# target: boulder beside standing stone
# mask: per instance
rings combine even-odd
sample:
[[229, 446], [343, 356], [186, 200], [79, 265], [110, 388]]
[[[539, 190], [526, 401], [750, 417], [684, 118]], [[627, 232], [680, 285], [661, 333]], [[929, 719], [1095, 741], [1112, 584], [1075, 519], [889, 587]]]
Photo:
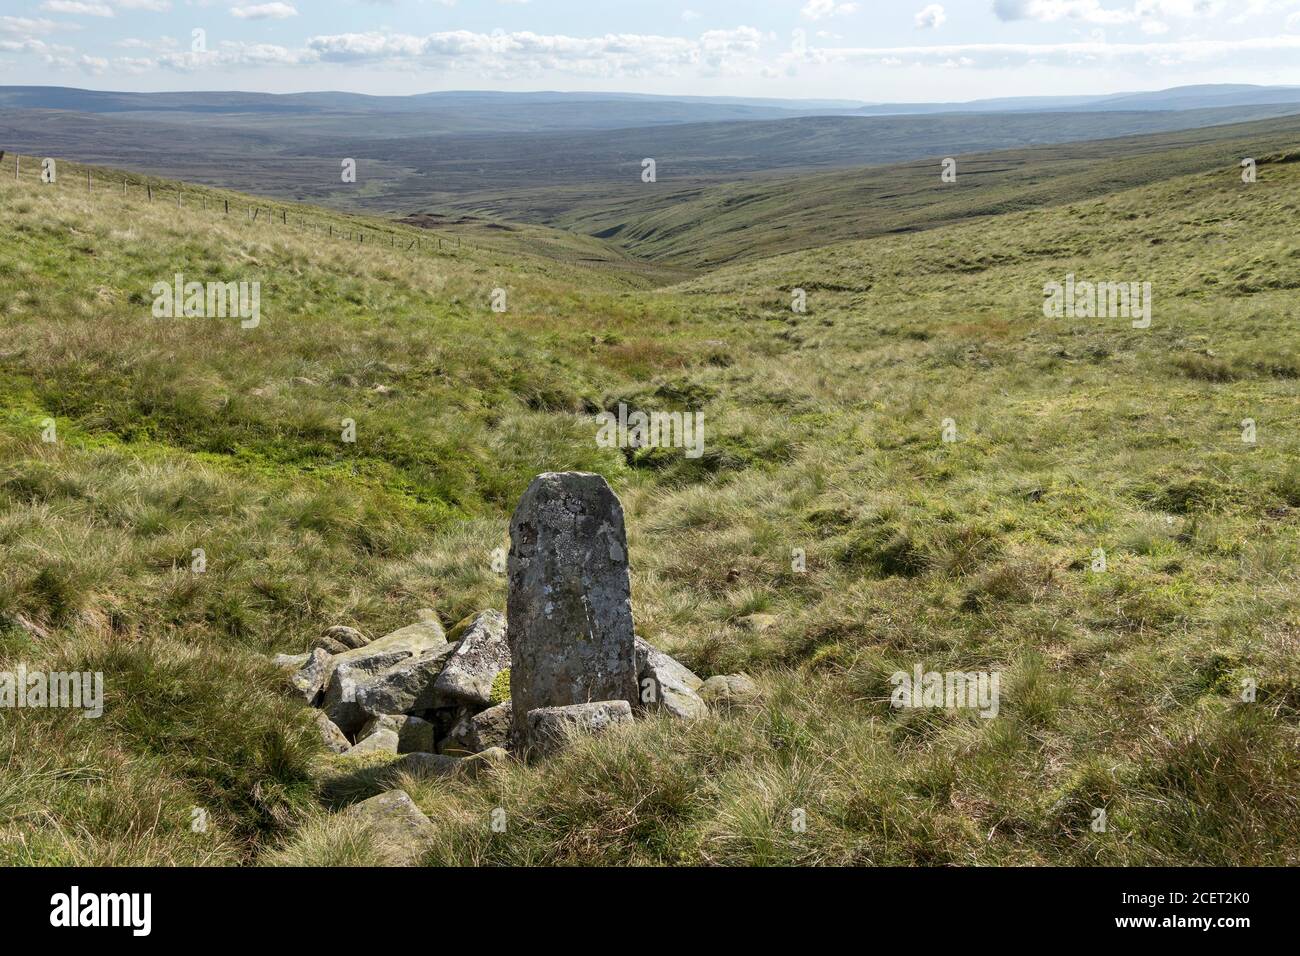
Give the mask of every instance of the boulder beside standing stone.
[[380, 854], [386, 866], [411, 866], [419, 861], [436, 832], [436, 828], [404, 790], [391, 790], [349, 807], [344, 813], [362, 820], [376, 849]]
[[501, 671], [511, 666], [511, 651], [506, 639], [506, 619], [498, 610], [487, 610], [477, 616], [462, 636], [455, 651], [447, 661], [435, 684], [435, 690], [446, 699], [459, 701], [475, 707], [488, 707], [491, 703], [493, 682]]
[[511, 651], [511, 694], [516, 731], [527, 733], [529, 711], [584, 703], [620, 700], [630, 705], [639, 702], [626, 537], [622, 506], [603, 477], [592, 473], [546, 473], [535, 478], [519, 502], [511, 521], [508, 572], [507, 640]]
[[636, 646], [641, 703], [648, 711], [661, 710], [675, 717], [686, 719], [707, 715], [707, 706], [696, 692], [704, 682], [685, 666], [638, 636]]
[[439, 747], [442, 753], [452, 755], [467, 755], [479, 753], [495, 747], [509, 749], [513, 734], [513, 714], [511, 701], [507, 701], [475, 714], [466, 715], [453, 727]]
[[530, 756], [546, 756], [561, 749], [574, 734], [599, 734], [618, 724], [633, 723], [631, 707], [626, 700], [612, 700], [555, 707], [536, 708], [526, 715], [526, 731], [527, 749]]

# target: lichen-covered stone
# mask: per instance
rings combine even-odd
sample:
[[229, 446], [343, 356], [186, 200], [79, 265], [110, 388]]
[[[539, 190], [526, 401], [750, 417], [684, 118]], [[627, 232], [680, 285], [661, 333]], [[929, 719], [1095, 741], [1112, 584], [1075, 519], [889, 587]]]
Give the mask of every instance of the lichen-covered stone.
[[560, 750], [574, 734], [601, 734], [616, 725], [631, 723], [633, 719], [631, 707], [626, 700], [611, 700], [556, 707], [535, 708], [526, 715], [525, 749], [530, 756], [545, 756]]
[[327, 749], [336, 754], [341, 754], [349, 750], [352, 745], [340, 729], [328, 717], [323, 711], [315, 710], [312, 712], [314, 725], [316, 726]]
[[353, 758], [376, 754], [388, 754], [397, 755], [400, 743], [398, 731], [387, 728], [381, 728], [361, 739], [357, 743], [344, 753], [344, 758]]
[[332, 655], [342, 654], [349, 650], [349, 647], [334, 639], [323, 635], [316, 638], [312, 641], [313, 648], [318, 648]]
[[462, 701], [473, 706], [486, 707], [492, 703], [493, 683], [500, 672], [511, 665], [511, 652], [506, 640], [506, 619], [498, 610], [488, 610], [479, 614], [463, 633], [455, 651], [447, 661], [435, 684], [435, 689], [446, 699]]
[[370, 716], [405, 713], [432, 709], [434, 705], [433, 685], [445, 660], [456, 647], [446, 641], [442, 627], [434, 622], [420, 622], [391, 633], [365, 646], [336, 656], [334, 672], [325, 692], [322, 705], [332, 720], [346, 733], [355, 734]]
[[343, 812], [362, 820], [373, 845], [381, 855], [386, 866], [410, 866], [420, 861], [436, 831], [434, 825], [404, 790], [391, 790], [352, 806]]
[[735, 707], [750, 706], [758, 700], [759, 688], [751, 678], [743, 674], [720, 675], [709, 678], [700, 688], [699, 695], [709, 706], [723, 710]]
[[686, 667], [638, 636], [636, 646], [641, 705], [651, 711], [662, 711], [675, 717], [687, 719], [705, 716], [708, 711], [706, 704], [695, 692], [704, 682]]
[[289, 681], [308, 705], [314, 706], [319, 703], [323, 690], [330, 680], [335, 667], [335, 658], [318, 647], [310, 652], [305, 663], [296, 671], [290, 675]]
[[511, 544], [508, 561], [507, 640], [511, 650], [511, 694], [516, 730], [525, 731], [530, 710], [599, 701], [622, 700], [630, 705], [639, 701], [624, 516], [620, 502], [600, 475], [573, 472], [543, 474], [535, 478], [515, 509], [510, 528]]
[[490, 703], [494, 706], [498, 704], [506, 702], [510, 699], [510, 668], [507, 667], [498, 674], [493, 682], [490, 698]]
[[514, 731], [512, 706], [510, 700], [475, 714], [466, 715], [452, 729], [439, 747], [442, 753], [452, 755], [464, 755], [475, 754], [496, 747], [509, 749]]
[[369, 719], [358, 733], [357, 739], [359, 743], [373, 734], [383, 730], [390, 730], [397, 733], [399, 740], [397, 752], [403, 754], [420, 752], [433, 753], [435, 746], [435, 729], [433, 724], [418, 717], [403, 715], [381, 715]]

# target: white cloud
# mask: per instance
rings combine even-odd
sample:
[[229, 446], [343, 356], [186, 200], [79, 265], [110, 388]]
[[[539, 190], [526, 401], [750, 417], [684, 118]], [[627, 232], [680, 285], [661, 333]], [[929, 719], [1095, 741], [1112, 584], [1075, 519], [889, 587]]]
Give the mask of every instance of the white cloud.
[[1064, 20], [1075, 20], [1098, 25], [1122, 25], [1154, 20], [1164, 17], [1188, 19], [1207, 19], [1219, 16], [1227, 6], [1226, 0], [1130, 0], [1117, 6], [1106, 6], [1099, 0], [994, 0], [994, 12], [1002, 21], [1029, 20], [1044, 22], [1056, 22]]
[[45, 0], [41, 5], [41, 9], [51, 12], [75, 15], [82, 15], [102, 17], [114, 17], [114, 11], [107, 3], [96, 0], [89, 2], [83, 2], [83, 0]]
[[232, 7], [230, 11], [235, 18], [252, 20], [263, 19], [284, 19], [297, 16], [298, 12], [295, 7], [290, 4], [282, 2], [266, 3]]
[[317, 57], [309, 51], [291, 49], [273, 44], [225, 42], [217, 49], [204, 53], [197, 53], [189, 51], [162, 53], [153, 61], [158, 67], [185, 73], [190, 73], [209, 69], [250, 68], [272, 66], [296, 66], [317, 62]]
[[595, 77], [651, 75], [690, 69], [711, 73], [732, 73], [758, 56], [764, 36], [753, 28], [741, 27], [730, 30], [705, 31], [696, 39], [634, 34], [610, 34], [594, 37], [575, 37], [524, 32], [483, 34], [464, 30], [435, 33], [422, 36], [373, 32], [315, 36], [307, 40], [307, 50], [324, 62], [351, 63], [382, 62], [411, 62], [431, 68], [476, 69], [492, 74], [513, 76], [553, 71]]
[[858, 8], [858, 4], [854, 2], [838, 3], [833, 0], [809, 0], [800, 11], [806, 19], [815, 20], [842, 15], [853, 14]]
[[113, 18], [116, 14], [116, 10], [133, 11], [166, 12], [172, 9], [171, 0], [43, 0], [41, 7], [44, 11], [74, 15]]
[[46, 18], [36, 18], [5, 16], [0, 16], [0, 32], [14, 34], [34, 35], [54, 32], [62, 27], [62, 25]]
[[1208, 61], [1231, 56], [1257, 57], [1268, 54], [1300, 54], [1300, 36], [1278, 36], [1240, 39], [1198, 39], [1155, 42], [1112, 43], [1101, 39], [1059, 43], [979, 43], [923, 46], [866, 48], [810, 47], [803, 56], [814, 63], [829, 64], [859, 61], [875, 63], [885, 58], [916, 57], [918, 61], [1006, 67], [1017, 61], [1098, 63], [1104, 61], [1135, 59], [1163, 65]]
[[947, 18], [944, 6], [937, 4], [930, 4], [918, 12], [915, 17], [915, 24], [918, 29], [936, 29], [944, 24]]

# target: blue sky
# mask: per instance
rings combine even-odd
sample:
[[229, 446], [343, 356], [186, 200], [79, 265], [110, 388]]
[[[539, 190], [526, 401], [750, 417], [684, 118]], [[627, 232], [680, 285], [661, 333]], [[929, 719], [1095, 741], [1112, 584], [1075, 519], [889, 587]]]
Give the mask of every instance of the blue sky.
[[1213, 82], [1300, 84], [1300, 0], [892, 0], [766, 0], [762, 2], [531, 0], [3, 0], [0, 10], [0, 85], [58, 85], [131, 90], [237, 89], [276, 92], [330, 89], [397, 94], [449, 89], [602, 90], [671, 94], [846, 98], [870, 101], [946, 101], [1001, 96], [1114, 92]]

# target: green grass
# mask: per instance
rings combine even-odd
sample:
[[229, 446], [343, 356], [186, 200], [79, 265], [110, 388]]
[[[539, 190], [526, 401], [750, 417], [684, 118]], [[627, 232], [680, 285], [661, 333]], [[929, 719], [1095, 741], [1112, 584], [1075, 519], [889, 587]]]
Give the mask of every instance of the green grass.
[[[608, 476], [628, 513], [637, 630], [705, 675], [746, 670], [764, 688], [760, 706], [687, 724], [651, 720], [533, 767], [511, 767], [474, 780], [401, 780], [440, 829], [430, 863], [1294, 864], [1300, 860], [1300, 586], [1300, 438], [1297, 431], [1300, 163], [1265, 163], [1249, 188], [1232, 165], [1058, 206], [746, 262], [652, 291], [618, 271], [467, 243], [459, 255], [417, 257], [214, 217], [181, 222], [167, 209], [67, 187], [0, 184], [6, 250], [0, 282], [0, 664], [103, 670], [108, 703], [99, 721], [46, 711], [0, 711], [0, 844], [6, 863], [356, 863], [372, 859], [363, 834], [324, 812], [393, 782], [380, 770], [338, 778], [260, 654], [301, 651], [324, 625], [344, 622], [378, 634], [432, 605], [449, 628], [480, 608], [504, 606], [504, 580], [489, 565], [517, 498], [537, 471], [585, 468]], [[151, 318], [148, 289], [177, 272], [263, 281], [263, 325]], [[592, 412], [621, 402], [705, 413], [705, 456], [598, 449]], [[1000, 717], [889, 708], [890, 674], [920, 663], [928, 670], [997, 670], [1003, 675]], [[1112, 319], [1044, 319], [1041, 287], [1065, 276], [1152, 282], [1157, 306], [1150, 330]], [[509, 289], [510, 311], [490, 311], [492, 288]], [[808, 290], [807, 314], [790, 311], [794, 287]], [[195, 806], [211, 814], [206, 834], [190, 829]], [[357, 421], [357, 443], [339, 440], [342, 418]], [[60, 442], [41, 442], [43, 419], [56, 420]], [[189, 571], [193, 548], [205, 549], [207, 573]], [[1245, 418], [1257, 422], [1257, 444], [1240, 441]], [[791, 570], [794, 548], [807, 551], [807, 574]], [[1107, 810], [1108, 831], [1090, 830], [1093, 810]], [[1259, 685], [1255, 703], [1240, 700], [1244, 678]], [[1090, 570], [1095, 549], [1107, 552], [1106, 573]], [[961, 440], [940, 441], [948, 417]]]

